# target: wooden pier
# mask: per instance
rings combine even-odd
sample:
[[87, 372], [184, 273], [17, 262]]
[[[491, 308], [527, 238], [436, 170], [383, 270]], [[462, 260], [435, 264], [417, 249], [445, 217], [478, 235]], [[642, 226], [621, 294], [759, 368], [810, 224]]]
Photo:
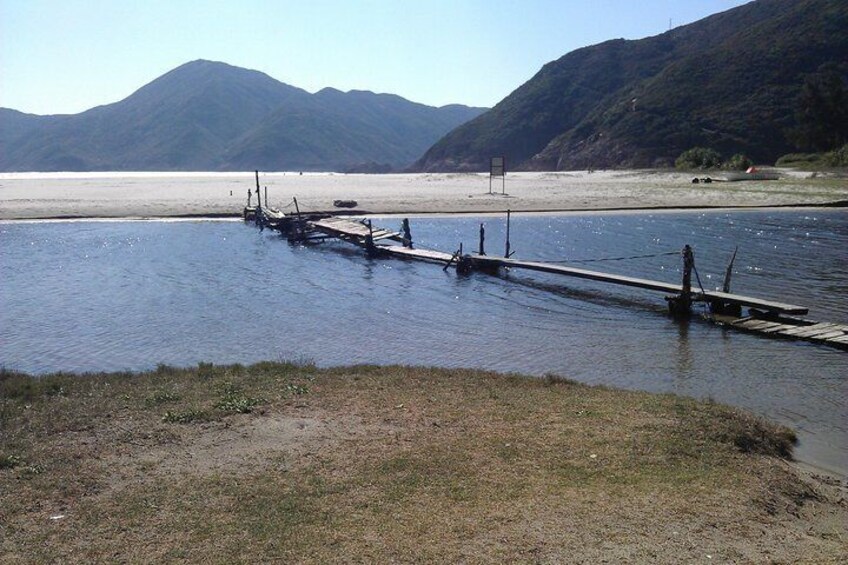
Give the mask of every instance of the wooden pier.
[[771, 337], [808, 341], [841, 349], [848, 350], [848, 325], [816, 322], [811, 320], [783, 317], [762, 318], [757, 316], [739, 317], [715, 315], [711, 318], [717, 324], [750, 333]]
[[[692, 288], [690, 275], [694, 265], [694, 258], [688, 245], [681, 254], [684, 260], [683, 284], [671, 283], [583, 269], [551, 263], [490, 256], [483, 253], [483, 231], [481, 227], [480, 252], [475, 254], [462, 253], [462, 245], [455, 253], [413, 248], [408, 220], [404, 220], [401, 232], [373, 226], [370, 220], [356, 220], [320, 213], [287, 215], [276, 211], [269, 214], [259, 205], [255, 212], [256, 221], [286, 234], [290, 241], [320, 240], [333, 238], [360, 246], [372, 257], [382, 256], [440, 264], [445, 269], [452, 266], [461, 274], [476, 271], [496, 273], [506, 269], [522, 269], [663, 293], [672, 314], [688, 316], [691, 312], [691, 304], [699, 302], [709, 304], [710, 314], [705, 317], [722, 326], [760, 335], [803, 340], [848, 350], [848, 325], [822, 323], [795, 317], [808, 314], [808, 308], [779, 301], [741, 295], [729, 292], [729, 275], [725, 282], [725, 291], [711, 291]], [[512, 255], [509, 251], [509, 232], [507, 228], [507, 254]], [[742, 308], [749, 308], [748, 316], [742, 316]], [[382, 241], [399, 242], [403, 244], [377, 243]]]
[[[586, 279], [613, 284], [632, 287], [674, 295], [678, 295], [684, 290], [682, 285], [574, 268], [548, 263], [522, 261], [506, 258], [472, 255], [471, 259], [472, 263], [488, 267], [503, 267], [530, 270]], [[808, 308], [774, 301], [715, 291], [693, 291], [692, 300], [698, 302], [721, 303], [759, 309], [768, 312], [779, 314], [792, 314], [803, 315], [808, 313]]]

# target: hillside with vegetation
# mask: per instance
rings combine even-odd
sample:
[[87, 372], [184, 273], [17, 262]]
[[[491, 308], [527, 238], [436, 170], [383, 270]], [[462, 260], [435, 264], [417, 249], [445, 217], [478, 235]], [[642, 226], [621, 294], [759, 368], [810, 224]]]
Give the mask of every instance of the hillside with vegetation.
[[122, 101], [72, 115], [37, 116], [0, 108], [0, 171], [146, 171], [283, 170], [340, 171], [364, 167], [402, 168], [409, 165], [446, 132], [484, 111], [480, 108], [453, 105], [437, 108], [414, 103], [397, 96], [358, 91], [345, 93], [329, 89], [313, 94], [278, 81], [263, 73], [215, 62], [201, 60], [187, 63], [156, 79]]
[[[451, 132], [427, 151], [414, 167], [414, 171], [487, 170], [490, 157], [504, 155], [510, 169], [559, 170], [594, 168], [670, 166], [683, 151], [698, 146], [709, 147], [726, 156], [743, 153], [759, 163], [773, 163], [783, 154], [801, 150], [831, 150], [848, 141], [845, 109], [835, 114], [827, 108], [839, 108], [848, 80], [848, 4], [842, 0], [759, 0], [653, 37], [637, 40], [613, 40], [571, 52], [548, 64], [493, 109]], [[801, 130], [823, 126], [831, 132], [835, 146], [823, 148], [805, 138]], [[818, 104], [819, 110], [810, 111], [809, 103]], [[804, 98], [803, 89], [814, 89]], [[808, 122], [818, 114], [816, 125]]]

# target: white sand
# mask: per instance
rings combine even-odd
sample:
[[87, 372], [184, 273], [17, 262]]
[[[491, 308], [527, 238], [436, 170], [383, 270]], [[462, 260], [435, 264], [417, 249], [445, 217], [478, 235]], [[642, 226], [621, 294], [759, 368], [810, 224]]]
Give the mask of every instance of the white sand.
[[[267, 188], [271, 205], [283, 209], [296, 197], [303, 211], [332, 210], [333, 199], [357, 200], [358, 210], [376, 213], [457, 213], [516, 211], [549, 211], [695, 207], [735, 207], [824, 204], [848, 200], [848, 179], [810, 178], [809, 174], [783, 171], [784, 178], [778, 181], [715, 182], [710, 184], [691, 184], [692, 173], [641, 171], [609, 171], [589, 172], [507, 173], [504, 196], [499, 178], [494, 183], [490, 195], [488, 174], [412, 174], [372, 175], [260, 173], [260, 185]], [[0, 219], [22, 219], [68, 217], [161, 217], [195, 215], [241, 214], [248, 190], [256, 186], [253, 172], [237, 173], [0, 173]]]

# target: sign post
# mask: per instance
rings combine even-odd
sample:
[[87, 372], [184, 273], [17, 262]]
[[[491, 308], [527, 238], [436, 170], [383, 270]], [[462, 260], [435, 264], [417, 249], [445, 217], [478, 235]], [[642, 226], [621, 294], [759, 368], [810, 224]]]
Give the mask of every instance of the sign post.
[[502, 194], [505, 194], [505, 157], [501, 156], [499, 157], [492, 157], [490, 161], [490, 171], [489, 194], [492, 194], [492, 179], [499, 176], [502, 180]]

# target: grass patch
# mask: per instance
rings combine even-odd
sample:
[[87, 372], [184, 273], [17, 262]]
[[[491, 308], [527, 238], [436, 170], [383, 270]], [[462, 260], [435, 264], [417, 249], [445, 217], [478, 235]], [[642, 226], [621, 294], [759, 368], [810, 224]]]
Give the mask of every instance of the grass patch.
[[171, 423], [186, 424], [196, 422], [204, 422], [210, 420], [210, 415], [206, 411], [194, 408], [177, 411], [167, 411], [161, 420], [166, 423]]
[[0, 454], [0, 470], [12, 469], [24, 463], [21, 457], [14, 455], [10, 455]]
[[181, 397], [173, 391], [165, 390], [159, 390], [145, 400], [145, 404], [150, 407], [157, 406], [167, 403], [171, 403], [179, 401]]
[[[474, 562], [600, 560], [604, 554], [592, 553], [599, 540], [616, 545], [609, 532], [638, 532], [640, 547], [621, 546], [632, 561], [651, 561], [650, 548], [664, 545], [680, 561], [703, 558], [703, 547], [676, 541], [668, 533], [680, 529], [731, 532], [709, 550], [729, 561], [741, 554], [736, 544], [748, 534], [731, 526], [790, 516], [808, 495], [776, 457], [791, 457], [793, 435], [789, 430], [716, 403], [582, 385], [553, 374], [540, 379], [475, 371], [369, 366], [317, 369], [313, 365], [287, 362], [180, 369], [162, 366], [144, 375], [55, 375], [46, 380], [4, 372], [3, 423], [0, 446], [0, 512], [3, 525], [0, 559], [28, 562], [131, 561], [287, 562], [386, 561]], [[785, 532], [767, 540], [769, 549], [784, 560], [837, 555], [799, 544], [781, 545]], [[65, 393], [50, 394], [59, 383]], [[252, 411], [249, 417], [223, 417]]]

